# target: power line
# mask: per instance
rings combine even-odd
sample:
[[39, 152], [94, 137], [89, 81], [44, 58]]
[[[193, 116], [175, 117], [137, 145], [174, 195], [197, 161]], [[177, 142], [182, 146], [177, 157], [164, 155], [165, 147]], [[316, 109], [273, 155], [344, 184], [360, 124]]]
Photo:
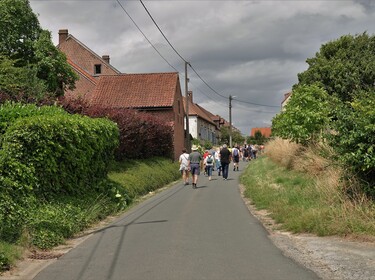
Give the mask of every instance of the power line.
[[143, 0], [139, 0], [142, 5], [155, 25], [163, 36], [167, 42], [170, 46], [175, 52], [185, 63], [187, 62], [179, 53], [173, 46], [163, 32], [154, 19], [151, 14], [148, 10], [147, 8], [142, 1]]
[[[180, 55], [180, 54], [168, 39], [155, 20], [145, 5], [142, 0], [139, 0], [142, 5], [153, 22], [154, 24], [167, 42], [177, 55], [186, 63], [188, 62]], [[223, 98], [227, 99], [228, 97], [221, 94], [217, 91], [201, 77], [201, 76], [190, 63], [188, 63], [190, 67], [200, 80], [213, 92], [217, 95]], [[245, 103], [257, 106], [260, 106], [274, 108], [279, 108], [280, 106], [269, 105], [263, 104], [247, 101], [237, 99], [233, 99], [244, 103]]]
[[147, 37], [137, 24], [126, 10], [120, 2], [119, 0], [116, 0], [118, 4], [119, 4], [122, 9], [131, 20], [133, 23], [141, 33], [148, 42], [159, 55], [168, 65], [176, 71], [179, 72], [174, 66], [169, 63], [169, 62], [157, 49]]
[[229, 98], [219, 93], [208, 84], [198, 73], [193, 67], [191, 64], [190, 66], [193, 71], [203, 83], [215, 93], [219, 96], [226, 99]]
[[236, 100], [240, 102], [252, 105], [259, 106], [267, 107], [272, 108], [280, 108], [280, 106], [273, 105], [269, 105], [257, 103], [246, 101], [236, 98], [233, 99]]
[[[126, 10], [119, 0], [116, 0], [119, 5], [126, 14], [130, 19], [139, 31], [153, 48], [166, 63], [173, 69], [177, 72], [181, 72], [173, 66], [159, 51], [152, 43], [145, 34], [140, 28], [135, 21]], [[147, 8], [142, 1], [143, 0], [139, 0], [146, 11], [159, 31], [163, 36], [168, 43], [178, 56], [185, 62], [187, 61], [178, 53], [178, 52], [173, 46], [167, 38], [150, 13]], [[213, 92], [219, 96], [226, 99], [228, 98], [217, 91], [201, 77], [201, 76], [190, 63], [188, 63], [190, 67], [200, 80]], [[275, 108], [279, 108], [279, 106], [275, 106], [257, 103], [252, 102], [243, 100], [237, 98], [233, 100], [235, 100], [244, 103], [257, 106], [261, 106]], [[210, 99], [215, 101], [215, 100], [211, 98], [206, 94], [201, 91], [197, 88], [200, 92]]]

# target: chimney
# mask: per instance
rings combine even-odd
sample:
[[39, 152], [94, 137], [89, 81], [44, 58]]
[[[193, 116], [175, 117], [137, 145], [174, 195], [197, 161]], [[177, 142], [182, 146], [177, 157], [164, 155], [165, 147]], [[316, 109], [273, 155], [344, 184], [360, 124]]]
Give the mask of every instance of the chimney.
[[103, 55], [102, 58], [107, 64], [110, 64], [110, 56], [108, 55]]
[[192, 104], [193, 102], [193, 92], [192, 91], [188, 91], [188, 99]]
[[63, 43], [67, 38], [69, 34], [68, 33], [68, 29], [60, 29], [58, 33], [59, 35], [59, 44]]

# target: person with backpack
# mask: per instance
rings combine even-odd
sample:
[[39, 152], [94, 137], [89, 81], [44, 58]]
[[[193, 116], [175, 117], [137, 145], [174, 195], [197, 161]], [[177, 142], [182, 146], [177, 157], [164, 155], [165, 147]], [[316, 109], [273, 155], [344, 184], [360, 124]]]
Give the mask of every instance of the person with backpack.
[[234, 168], [233, 166], [233, 171], [239, 171], [239, 165], [240, 151], [238, 147], [236, 145], [232, 150], [233, 160]]
[[189, 156], [189, 160], [188, 163], [189, 169], [192, 175], [192, 185], [193, 189], [196, 189], [197, 187], [198, 176], [200, 175], [200, 165], [202, 161], [202, 156], [198, 151], [198, 147], [195, 145], [193, 145], [191, 149], [192, 151]]
[[212, 154], [210, 153], [205, 157], [204, 162], [204, 163], [206, 167], [207, 173], [209, 180], [210, 181], [211, 181], [213, 168], [214, 164], [214, 158]]

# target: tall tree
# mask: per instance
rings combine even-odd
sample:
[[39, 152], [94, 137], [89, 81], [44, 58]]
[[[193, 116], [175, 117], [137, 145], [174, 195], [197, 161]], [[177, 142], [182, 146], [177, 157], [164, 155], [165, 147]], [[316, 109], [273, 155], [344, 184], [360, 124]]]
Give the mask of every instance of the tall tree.
[[74, 89], [75, 81], [79, 78], [67, 62], [67, 59], [64, 53], [63, 53], [54, 46], [52, 42], [51, 35], [49, 31], [43, 30], [40, 34], [39, 38], [34, 42], [37, 74], [38, 78], [42, 79], [46, 83], [47, 91], [57, 96], [63, 96], [65, 89]]
[[283, 112], [274, 117], [272, 121], [272, 131], [273, 135], [292, 140], [298, 143], [306, 144], [320, 136], [321, 132], [328, 127], [330, 121], [331, 103], [329, 97], [326, 91], [315, 85], [311, 86], [302, 85], [293, 89], [293, 93]]
[[25, 67], [15, 67], [15, 61], [8, 58], [0, 55], [0, 104], [7, 100], [19, 101], [27, 103], [35, 102], [39, 100], [43, 99], [46, 91], [46, 87], [43, 81], [38, 78], [37, 75], [36, 69]]
[[337, 40], [324, 44], [314, 58], [310, 58], [305, 61], [310, 65], [306, 71], [298, 75], [299, 84], [318, 84], [323, 88], [331, 95], [335, 95], [344, 101], [352, 101], [354, 92], [361, 90], [367, 91], [374, 88], [375, 74], [375, 37], [364, 33], [356, 36], [348, 35], [342, 36]]
[[[0, 41], [0, 64], [9, 68], [13, 74], [7, 81], [15, 80], [16, 84], [0, 84], [0, 91], [14, 97], [22, 97], [21, 101], [30, 101], [37, 100], [46, 96], [61, 96], [66, 88], [72, 89], [78, 77], [74, 72], [68, 63], [64, 54], [59, 51], [52, 43], [50, 32], [42, 29], [40, 26], [37, 16], [33, 13], [28, 0], [0, 0], [0, 28], [1, 32]], [[40, 86], [39, 82], [34, 80], [32, 85], [28, 84], [25, 77], [29, 76], [34, 79], [35, 75], [37, 80], [40, 80], [44, 86]], [[30, 96], [34, 90], [38, 90], [38, 92], [34, 92], [35, 96]], [[17, 80], [17, 76], [22, 76], [22, 79]], [[6, 72], [4, 67], [2, 73]], [[20, 68], [18, 70], [13, 67]]]
[[0, 41], [0, 54], [4, 55], [12, 59], [17, 61], [18, 66], [24, 66], [35, 61], [34, 50], [34, 43], [39, 37], [41, 29], [37, 16], [33, 13], [28, 0], [0, 0], [0, 28], [1, 32]]

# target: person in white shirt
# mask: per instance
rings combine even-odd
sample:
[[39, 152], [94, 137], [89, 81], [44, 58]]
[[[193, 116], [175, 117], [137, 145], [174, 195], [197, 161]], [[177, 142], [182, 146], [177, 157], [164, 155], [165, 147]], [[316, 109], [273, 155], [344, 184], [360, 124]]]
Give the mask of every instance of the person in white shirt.
[[186, 149], [184, 148], [182, 151], [182, 153], [179, 158], [180, 168], [179, 170], [181, 171], [182, 177], [184, 184], [185, 185], [189, 185], [189, 154], [188, 154]]

